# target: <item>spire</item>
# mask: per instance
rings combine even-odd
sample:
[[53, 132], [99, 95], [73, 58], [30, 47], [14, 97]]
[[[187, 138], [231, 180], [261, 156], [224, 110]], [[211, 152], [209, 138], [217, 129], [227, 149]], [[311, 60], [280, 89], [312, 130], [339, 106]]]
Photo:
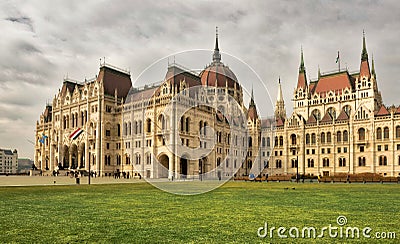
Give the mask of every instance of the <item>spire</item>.
[[214, 51], [213, 56], [213, 62], [217, 62], [217, 63], [221, 61], [221, 56], [219, 52], [218, 41], [218, 27], [216, 27], [216, 38]]
[[252, 85], [251, 96], [250, 106], [255, 106], [254, 99], [253, 87]]
[[278, 91], [277, 100], [275, 104], [275, 109], [274, 114], [276, 119], [281, 118], [281, 119], [286, 117], [286, 113], [284, 101], [282, 93], [282, 90], [280, 78], [279, 76], [278, 85]]
[[363, 29], [363, 46], [361, 58], [361, 61], [365, 61], [368, 60], [368, 55], [366, 47], [365, 35], [365, 31]]
[[306, 75], [304, 63], [303, 50], [301, 47], [301, 58], [299, 70], [298, 81], [297, 85], [297, 89], [301, 88], [300, 87], [304, 89], [307, 87]]
[[365, 42], [365, 33], [363, 29], [363, 46], [361, 58], [360, 73], [360, 77], [367, 77], [368, 80], [371, 76], [369, 64], [368, 57], [368, 55]]
[[374, 64], [374, 58], [372, 53], [372, 62], [371, 73], [376, 79], [376, 76]]
[[283, 101], [282, 89], [281, 84], [280, 78], [279, 76], [278, 85], [278, 89], [277, 102], [279, 101]]
[[301, 60], [299, 70], [299, 72], [304, 72], [305, 70], [304, 64], [303, 51], [302, 46], [301, 49]]
[[251, 100], [250, 102], [248, 111], [247, 116], [249, 118], [254, 122], [256, 122], [257, 117], [258, 119], [258, 114], [257, 110], [254, 100], [253, 86], [252, 88], [251, 95]]

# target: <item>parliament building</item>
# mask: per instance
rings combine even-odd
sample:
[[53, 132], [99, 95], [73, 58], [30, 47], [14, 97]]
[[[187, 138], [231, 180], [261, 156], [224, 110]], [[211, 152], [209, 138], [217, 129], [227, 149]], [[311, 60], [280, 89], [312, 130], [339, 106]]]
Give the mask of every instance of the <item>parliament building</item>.
[[[400, 107], [385, 107], [378, 89], [373, 58], [370, 65], [364, 36], [359, 70], [355, 72], [339, 69], [335, 72], [323, 73], [319, 71], [317, 80], [308, 80], [302, 50], [297, 83], [293, 96], [293, 112], [287, 116], [280, 79], [274, 115], [269, 118], [260, 118], [252, 93], [248, 107], [244, 104], [242, 86], [233, 71], [221, 61], [217, 35], [211, 63], [198, 74], [175, 63], [169, 64], [163, 81], [155, 85], [133, 88], [129, 72], [102, 62], [96, 78], [79, 82], [66, 78], [51, 104], [47, 105], [36, 126], [35, 166], [43, 171], [64, 170], [89, 170], [99, 176], [107, 176], [117, 172], [133, 176], [138, 175], [147, 178], [170, 178], [181, 179], [189, 177], [200, 179], [219, 179], [252, 174], [273, 175], [303, 174], [332, 176], [338, 174], [377, 173], [383, 176], [400, 176]], [[70, 136], [78, 130], [84, 131], [78, 137]]]

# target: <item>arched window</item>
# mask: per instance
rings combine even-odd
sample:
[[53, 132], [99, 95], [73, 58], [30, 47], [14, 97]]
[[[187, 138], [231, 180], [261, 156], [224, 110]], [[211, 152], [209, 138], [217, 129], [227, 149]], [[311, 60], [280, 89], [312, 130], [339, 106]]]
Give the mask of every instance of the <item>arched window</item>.
[[323, 167], [329, 167], [329, 159], [328, 158], [324, 158], [323, 161]]
[[396, 138], [400, 138], [400, 126], [396, 126]]
[[389, 129], [390, 128], [386, 127], [384, 129], [384, 139], [389, 139]]
[[276, 159], [276, 168], [282, 168], [282, 161], [278, 159], [277, 161]]
[[387, 157], [383, 155], [379, 157], [379, 165], [382, 166], [386, 166], [387, 164]]
[[343, 130], [343, 141], [346, 142], [348, 141], [348, 133], [346, 129], [344, 132]]
[[345, 167], [346, 165], [346, 159], [344, 158], [339, 158], [339, 167]]
[[161, 129], [164, 130], [166, 129], [166, 122], [165, 118], [163, 114], [161, 114], [160, 117]]
[[283, 136], [280, 136], [279, 139], [279, 145], [282, 146], [283, 146]]
[[252, 147], [252, 137], [249, 137], [248, 140], [248, 147]]
[[270, 137], [267, 137], [267, 147], [270, 147]]
[[321, 119], [321, 115], [319, 110], [317, 109], [316, 109], [312, 111], [312, 114], [317, 121], [319, 121]]
[[331, 132], [327, 132], [327, 143], [331, 143]]
[[262, 137], [262, 147], [265, 147], [266, 146], [266, 142], [265, 137]]
[[359, 140], [365, 140], [365, 129], [364, 128], [360, 128], [358, 131]]
[[138, 133], [141, 134], [142, 132], [142, 122], [143, 121], [139, 120], [138, 125]]
[[307, 166], [310, 168], [314, 167], [314, 160], [312, 159], [308, 159], [307, 162]]
[[366, 161], [365, 157], [359, 157], [358, 160], [358, 165], [361, 166], [366, 166]]
[[274, 146], [278, 146], [278, 137], [276, 136], [275, 135]]
[[180, 128], [182, 132], [184, 131], [185, 127], [185, 118], [183, 117], [181, 117], [180, 122]]
[[199, 124], [199, 128], [200, 134], [202, 134], [203, 122], [204, 121], [200, 121]]
[[311, 138], [311, 144], [315, 144], [316, 142], [316, 134], [314, 133], [312, 133]]
[[190, 119], [188, 116], [186, 119], [186, 124], [185, 122], [186, 126], [185, 125], [186, 128], [186, 132], [189, 132], [190, 128]]
[[333, 119], [337, 118], [336, 117], [336, 111], [333, 107], [329, 107], [331, 108], [328, 108], [327, 112], [332, 118]]
[[307, 145], [310, 144], [310, 134], [306, 134], [306, 143]]
[[292, 145], [296, 145], [297, 144], [296, 141], [296, 136], [297, 135], [293, 134], [291, 136], [291, 143]]
[[376, 133], [376, 139], [379, 139], [377, 140], [382, 139], [382, 130], [379, 126], [379, 128], [377, 128]]
[[321, 143], [325, 143], [325, 134], [326, 133], [322, 132], [320, 137], [321, 139]]
[[341, 138], [342, 136], [341, 131], [338, 131], [337, 134], [337, 142], [341, 142], [342, 139]]
[[292, 159], [291, 162], [291, 167], [293, 168], [297, 168], [297, 160], [296, 159]]
[[138, 134], [139, 128], [138, 129], [139, 126], [137, 121], [135, 121], [134, 124], [134, 133], [137, 134]]
[[149, 117], [146, 121], [146, 132], [149, 133], [151, 132], [151, 120]]

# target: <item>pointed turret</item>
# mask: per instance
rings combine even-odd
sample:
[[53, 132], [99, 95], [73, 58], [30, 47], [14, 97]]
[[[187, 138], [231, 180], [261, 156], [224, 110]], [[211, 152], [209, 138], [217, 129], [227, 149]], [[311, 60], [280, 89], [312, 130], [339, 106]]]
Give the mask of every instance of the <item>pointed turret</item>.
[[361, 57], [361, 61], [367, 61], [368, 59], [368, 55], [366, 47], [365, 34], [364, 29], [363, 31], [363, 47]]
[[306, 77], [306, 73], [304, 63], [303, 50], [301, 47], [301, 60], [299, 68], [299, 73], [298, 78], [297, 89], [302, 88], [303, 88], [303, 91], [307, 86]]
[[280, 118], [284, 118], [286, 117], [286, 113], [285, 108], [284, 101], [282, 93], [282, 90], [280, 78], [279, 76], [278, 85], [278, 91], [277, 100], [275, 106], [275, 117], [276, 119]]
[[374, 64], [374, 58], [372, 54], [372, 63], [371, 72], [372, 76], [376, 79], [376, 76]]
[[216, 38], [214, 51], [213, 56], [213, 62], [219, 63], [221, 60], [221, 54], [219, 53], [218, 40], [218, 27], [216, 27]]
[[368, 59], [368, 55], [366, 47], [365, 34], [364, 30], [363, 32], [363, 47], [361, 57], [360, 74], [360, 78], [365, 77], [368, 79], [370, 78], [370, 71]]
[[248, 111], [247, 117], [253, 121], [254, 122], [255, 122], [257, 118], [258, 120], [258, 115], [256, 106], [254, 101], [254, 97], [253, 90], [252, 88], [251, 94], [251, 98]]

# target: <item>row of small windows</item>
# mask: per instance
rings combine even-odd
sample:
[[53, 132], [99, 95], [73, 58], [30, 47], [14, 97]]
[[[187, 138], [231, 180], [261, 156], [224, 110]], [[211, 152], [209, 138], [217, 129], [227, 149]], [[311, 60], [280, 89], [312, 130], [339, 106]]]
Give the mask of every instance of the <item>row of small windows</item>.
[[[79, 126], [84, 126], [86, 122], [87, 123], [88, 120], [87, 111], [82, 111], [80, 114], [80, 115], [77, 113], [72, 113], [71, 117], [68, 115], [63, 116], [63, 129], [65, 129], [70, 128], [70, 124], [72, 129]], [[80, 125], [78, 123], [80, 120]]]
[[[377, 128], [376, 137], [377, 140], [384, 139], [389, 139], [389, 127], [382, 128]], [[344, 132], [338, 131], [336, 137], [337, 142], [348, 142], [349, 138], [349, 134], [347, 130], [342, 131]], [[320, 135], [320, 139], [321, 143], [332, 143], [332, 136], [331, 132], [322, 132]], [[316, 143], [316, 133], [306, 134], [306, 143], [307, 145]], [[361, 127], [358, 131], [359, 140], [365, 140], [365, 129]], [[275, 146], [283, 146], [283, 136], [275, 137]], [[270, 139], [268, 136], [267, 139], [266, 140], [264, 136], [262, 139], [262, 147], [270, 147]], [[400, 126], [396, 126], [396, 138], [400, 138]], [[291, 138], [292, 145], [296, 145], [296, 136], [292, 133]]]

